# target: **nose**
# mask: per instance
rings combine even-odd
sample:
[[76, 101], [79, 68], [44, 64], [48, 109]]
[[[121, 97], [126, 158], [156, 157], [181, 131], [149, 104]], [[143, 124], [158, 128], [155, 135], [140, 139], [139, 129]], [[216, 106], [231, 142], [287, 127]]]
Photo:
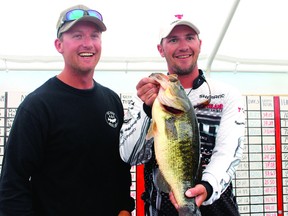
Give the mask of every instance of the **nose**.
[[187, 51], [189, 48], [189, 43], [187, 42], [188, 41], [183, 38], [180, 38], [179, 41], [178, 45], [179, 43], [179, 49], [185, 51]]
[[183, 41], [182, 40], [179, 44], [179, 50], [184, 51], [188, 51], [189, 50], [189, 46], [187, 42]]
[[92, 47], [92, 43], [93, 43], [91, 38], [89, 36], [85, 36], [84, 38], [83, 36], [83, 45], [86, 47]]

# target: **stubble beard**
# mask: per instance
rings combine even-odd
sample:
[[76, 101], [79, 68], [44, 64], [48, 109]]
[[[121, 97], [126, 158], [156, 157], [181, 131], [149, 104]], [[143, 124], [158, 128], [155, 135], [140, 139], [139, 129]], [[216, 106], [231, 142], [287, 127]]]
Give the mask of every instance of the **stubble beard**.
[[187, 75], [193, 72], [193, 71], [196, 66], [195, 62], [194, 64], [193, 64], [188, 68], [184, 69], [186, 68], [182, 68], [176, 65], [173, 67], [173, 72], [178, 75]]

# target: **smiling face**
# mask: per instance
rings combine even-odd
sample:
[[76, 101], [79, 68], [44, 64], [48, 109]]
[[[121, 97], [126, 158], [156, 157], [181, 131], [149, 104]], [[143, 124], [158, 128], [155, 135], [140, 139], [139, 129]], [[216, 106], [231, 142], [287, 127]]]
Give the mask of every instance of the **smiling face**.
[[165, 57], [168, 66], [168, 70], [170, 74], [186, 75], [192, 73], [196, 68], [198, 72], [197, 62], [198, 58], [201, 48], [201, 41], [195, 31], [188, 26], [184, 25], [176, 26], [166, 38], [163, 38], [162, 43], [158, 45], [158, 50], [161, 56]]
[[90, 22], [79, 22], [66, 32], [63, 33], [60, 39], [56, 39], [55, 46], [58, 52], [62, 54], [65, 62], [65, 69], [73, 72], [82, 74], [93, 73], [96, 66], [99, 61], [101, 54], [102, 47], [101, 44], [101, 34], [102, 34], [99, 30], [96, 25]]

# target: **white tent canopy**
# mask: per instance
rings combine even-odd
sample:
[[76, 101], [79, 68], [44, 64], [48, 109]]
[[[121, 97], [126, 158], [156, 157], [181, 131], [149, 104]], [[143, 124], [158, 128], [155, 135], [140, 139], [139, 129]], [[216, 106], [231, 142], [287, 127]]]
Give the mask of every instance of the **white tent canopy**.
[[[202, 49], [198, 67], [213, 71], [231, 71], [288, 72], [288, 15], [287, 11], [288, 5], [287, 0], [160, 0], [155, 1], [151, 0], [142, 1], [128, 0], [117, 1], [111, 0], [84, 0], [80, 3], [96, 9], [102, 13], [108, 31], [103, 34], [103, 47], [101, 63], [97, 69], [102, 70], [123, 70], [127, 71], [144, 70], [165, 70], [165, 63], [156, 50], [159, 25], [168, 14], [182, 13], [192, 19], [200, 29], [200, 36], [202, 40]], [[2, 31], [0, 43], [0, 71], [15, 70], [60, 70], [62, 66], [62, 58], [54, 48], [54, 42], [56, 35], [56, 24], [59, 14], [62, 10], [80, 2], [74, 0], [68, 1], [44, 1], [29, 0], [17, 2], [17, 8], [14, 1], [3, 1], [0, 7], [4, 9], [0, 14]]]

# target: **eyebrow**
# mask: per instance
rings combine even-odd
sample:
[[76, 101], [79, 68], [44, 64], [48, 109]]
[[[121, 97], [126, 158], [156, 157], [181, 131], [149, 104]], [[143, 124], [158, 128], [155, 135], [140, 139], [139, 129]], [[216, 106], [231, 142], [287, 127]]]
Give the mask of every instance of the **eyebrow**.
[[[189, 33], [187, 34], [183, 37], [196, 36], [198, 35], [195, 33]], [[170, 35], [172, 36], [168, 36], [165, 38], [178, 38], [181, 36], [175, 35]]]

